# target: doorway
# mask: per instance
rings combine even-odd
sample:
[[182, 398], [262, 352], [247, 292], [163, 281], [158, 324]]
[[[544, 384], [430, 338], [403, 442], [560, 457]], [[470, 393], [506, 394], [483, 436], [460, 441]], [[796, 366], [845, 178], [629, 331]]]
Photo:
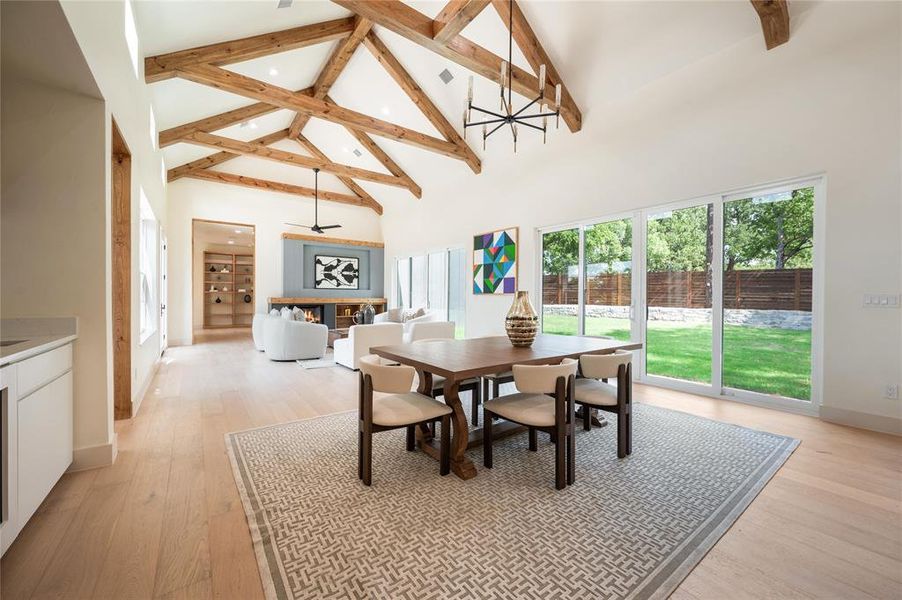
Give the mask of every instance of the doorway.
[[192, 327], [194, 331], [210, 329], [239, 328], [249, 328], [252, 323], [256, 303], [255, 284], [256, 280], [255, 257], [255, 226], [247, 224], [199, 219], [192, 219]]

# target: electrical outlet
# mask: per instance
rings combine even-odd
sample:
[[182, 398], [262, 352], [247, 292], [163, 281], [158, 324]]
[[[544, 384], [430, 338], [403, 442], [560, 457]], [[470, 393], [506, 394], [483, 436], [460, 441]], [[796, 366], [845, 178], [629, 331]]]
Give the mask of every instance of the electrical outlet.
[[885, 391], [885, 398], [893, 400], [899, 400], [899, 388], [898, 384], [887, 384]]

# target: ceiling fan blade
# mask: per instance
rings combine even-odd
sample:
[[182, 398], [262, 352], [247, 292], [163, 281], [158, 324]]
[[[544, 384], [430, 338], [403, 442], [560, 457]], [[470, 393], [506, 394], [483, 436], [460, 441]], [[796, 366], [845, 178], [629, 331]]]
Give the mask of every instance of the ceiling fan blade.
[[322, 230], [328, 229], [339, 228], [343, 226], [339, 225], [328, 225], [326, 226], [320, 226], [320, 229], [324, 229]]
[[313, 228], [313, 226], [305, 225], [294, 223], [285, 222], [284, 224], [286, 225], [311, 229]]

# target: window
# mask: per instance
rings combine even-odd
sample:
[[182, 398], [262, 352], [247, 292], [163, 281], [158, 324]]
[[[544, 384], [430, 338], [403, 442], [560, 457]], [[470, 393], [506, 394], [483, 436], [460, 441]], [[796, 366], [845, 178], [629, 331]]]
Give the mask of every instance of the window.
[[591, 221], [537, 231], [542, 260], [537, 270], [543, 332], [567, 335], [597, 335], [643, 342], [643, 349], [636, 353], [634, 372], [641, 381], [682, 390], [807, 412], [818, 402], [819, 345], [818, 306], [819, 272], [815, 258], [819, 252], [815, 213], [822, 208], [823, 182], [819, 179], [809, 179], [727, 193], [635, 211], [627, 218]]
[[395, 288], [393, 301], [396, 306], [403, 308], [415, 308], [424, 307], [440, 313], [448, 320], [456, 323], [456, 336], [463, 337], [464, 329], [467, 275], [466, 252], [461, 247], [413, 256], [395, 258]]
[[139, 260], [140, 329], [140, 343], [144, 343], [157, 329], [157, 304], [156, 300], [158, 291], [157, 264], [158, 242], [158, 223], [142, 188], [140, 192]]
[[130, 0], [125, 0], [124, 5], [124, 34], [135, 77], [139, 79], [139, 65], [138, 61], [139, 57], [138, 36], [133, 12], [133, 8]]

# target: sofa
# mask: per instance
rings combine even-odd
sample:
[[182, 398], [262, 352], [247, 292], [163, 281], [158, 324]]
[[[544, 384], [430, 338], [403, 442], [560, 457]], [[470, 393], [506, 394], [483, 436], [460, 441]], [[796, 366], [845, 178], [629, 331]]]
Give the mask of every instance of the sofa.
[[346, 338], [335, 340], [333, 344], [335, 362], [353, 370], [359, 370], [359, 359], [363, 356], [370, 354], [370, 347], [389, 345], [397, 345], [403, 343], [404, 327], [399, 323], [384, 322], [365, 325], [355, 325], [350, 327]]
[[375, 315], [374, 324], [379, 323], [400, 323], [403, 327], [403, 332], [405, 336], [405, 343], [410, 341], [410, 332], [415, 324], [439, 321], [442, 315], [437, 311], [428, 311], [422, 308], [417, 310], [409, 309], [397, 309], [397, 308]]
[[259, 349], [257, 332], [262, 328], [262, 345], [267, 358], [277, 361], [283, 361], [322, 358], [326, 352], [328, 333], [328, 329], [325, 325], [290, 319], [279, 316], [261, 315], [259, 320], [255, 315], [254, 324], [258, 326], [254, 329], [255, 345]]

